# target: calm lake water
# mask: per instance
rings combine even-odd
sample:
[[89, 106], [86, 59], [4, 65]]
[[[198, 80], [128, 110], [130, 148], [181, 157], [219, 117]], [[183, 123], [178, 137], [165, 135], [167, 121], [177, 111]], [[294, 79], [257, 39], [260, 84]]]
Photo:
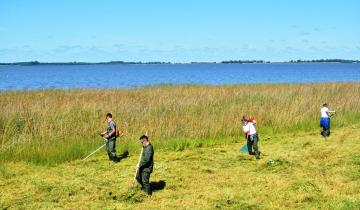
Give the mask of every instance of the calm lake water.
[[161, 84], [205, 84], [212, 85], [233, 84], [256, 83], [302, 83], [325, 82], [360, 82], [360, 64], [345, 64], [327, 63], [325, 64], [192, 64], [128, 65], [117, 64], [109, 65], [53, 65], [31, 66], [0, 66], [0, 91], [9, 90], [25, 90], [55, 88], [57, 89], [80, 88], [129, 88]]

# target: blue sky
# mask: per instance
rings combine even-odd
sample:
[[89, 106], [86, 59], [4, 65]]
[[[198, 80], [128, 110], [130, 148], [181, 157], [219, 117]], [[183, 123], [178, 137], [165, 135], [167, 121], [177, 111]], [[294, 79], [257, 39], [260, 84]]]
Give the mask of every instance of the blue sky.
[[236, 0], [117, 0], [9, 0], [0, 0], [0, 62], [11, 62], [36, 60], [46, 62], [88, 61], [92, 62], [118, 60], [129, 61], [168, 61], [175, 62], [235, 60], [244, 59], [258, 59], [274, 61], [282, 61], [294, 59], [312, 59], [329, 58], [360, 59], [360, 1], [356, 0], [271, 0], [250, 0], [246, 1]]

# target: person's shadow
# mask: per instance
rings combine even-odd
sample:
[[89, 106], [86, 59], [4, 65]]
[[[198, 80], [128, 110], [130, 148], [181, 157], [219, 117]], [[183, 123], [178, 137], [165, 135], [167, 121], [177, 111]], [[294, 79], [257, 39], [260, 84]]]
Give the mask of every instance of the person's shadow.
[[123, 159], [128, 157], [129, 155], [129, 154], [128, 150], [127, 150], [122, 153], [123, 154], [118, 155], [118, 161], [122, 160]]
[[163, 180], [159, 180], [161, 181], [151, 182], [150, 183], [151, 189], [154, 193], [156, 191], [163, 190], [165, 188], [166, 184], [167, 183]]

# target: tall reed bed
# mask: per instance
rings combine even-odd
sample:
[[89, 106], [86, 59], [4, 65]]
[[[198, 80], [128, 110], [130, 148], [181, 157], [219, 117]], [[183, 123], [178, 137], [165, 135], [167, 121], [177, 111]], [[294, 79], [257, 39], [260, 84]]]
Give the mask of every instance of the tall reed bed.
[[36, 91], [0, 92], [0, 103], [1, 107], [0, 116], [0, 160], [25, 160], [30, 162], [51, 164], [81, 158], [89, 152], [102, 144], [101, 138], [96, 135], [96, 131], [105, 129], [104, 115], [108, 112], [112, 113], [119, 128], [125, 131], [125, 137], [117, 143], [119, 152], [127, 149], [133, 151], [138, 147], [136, 139], [147, 131], [158, 149], [168, 149], [179, 150], [189, 147], [225, 143], [242, 138], [240, 120], [243, 113], [255, 117], [258, 123], [258, 128], [261, 135], [274, 135], [278, 133], [318, 130], [319, 111], [323, 103], [327, 102], [338, 113], [332, 122], [333, 127], [348, 126], [360, 120], [360, 83], [324, 83], [322, 84], [272, 84], [221, 86], [166, 86], [146, 87], [137, 89], [89, 90], [44, 90]]

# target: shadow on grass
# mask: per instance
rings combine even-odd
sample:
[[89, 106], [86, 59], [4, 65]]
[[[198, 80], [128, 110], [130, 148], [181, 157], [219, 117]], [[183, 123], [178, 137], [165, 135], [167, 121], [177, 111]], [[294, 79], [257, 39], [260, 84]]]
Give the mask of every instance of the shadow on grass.
[[166, 184], [167, 183], [163, 180], [159, 180], [161, 181], [153, 182], [150, 183], [151, 189], [154, 193], [156, 191], [163, 190], [165, 188]]
[[118, 157], [118, 161], [122, 161], [121, 160], [126, 158], [129, 157], [129, 153], [127, 149], [126, 151], [125, 151], [121, 154], [116, 157]]
[[[145, 197], [145, 192], [137, 190], [133, 188], [132, 188], [128, 190], [128, 192], [118, 197], [117, 196], [113, 196], [112, 199], [115, 200], [123, 201], [128, 202], [134, 204], [143, 202], [143, 201], [146, 196]], [[165, 189], [166, 183], [164, 180], [159, 180], [161, 181], [154, 182], [150, 182], [150, 186], [153, 193], [154, 192]], [[108, 195], [112, 196], [111, 194]]]

